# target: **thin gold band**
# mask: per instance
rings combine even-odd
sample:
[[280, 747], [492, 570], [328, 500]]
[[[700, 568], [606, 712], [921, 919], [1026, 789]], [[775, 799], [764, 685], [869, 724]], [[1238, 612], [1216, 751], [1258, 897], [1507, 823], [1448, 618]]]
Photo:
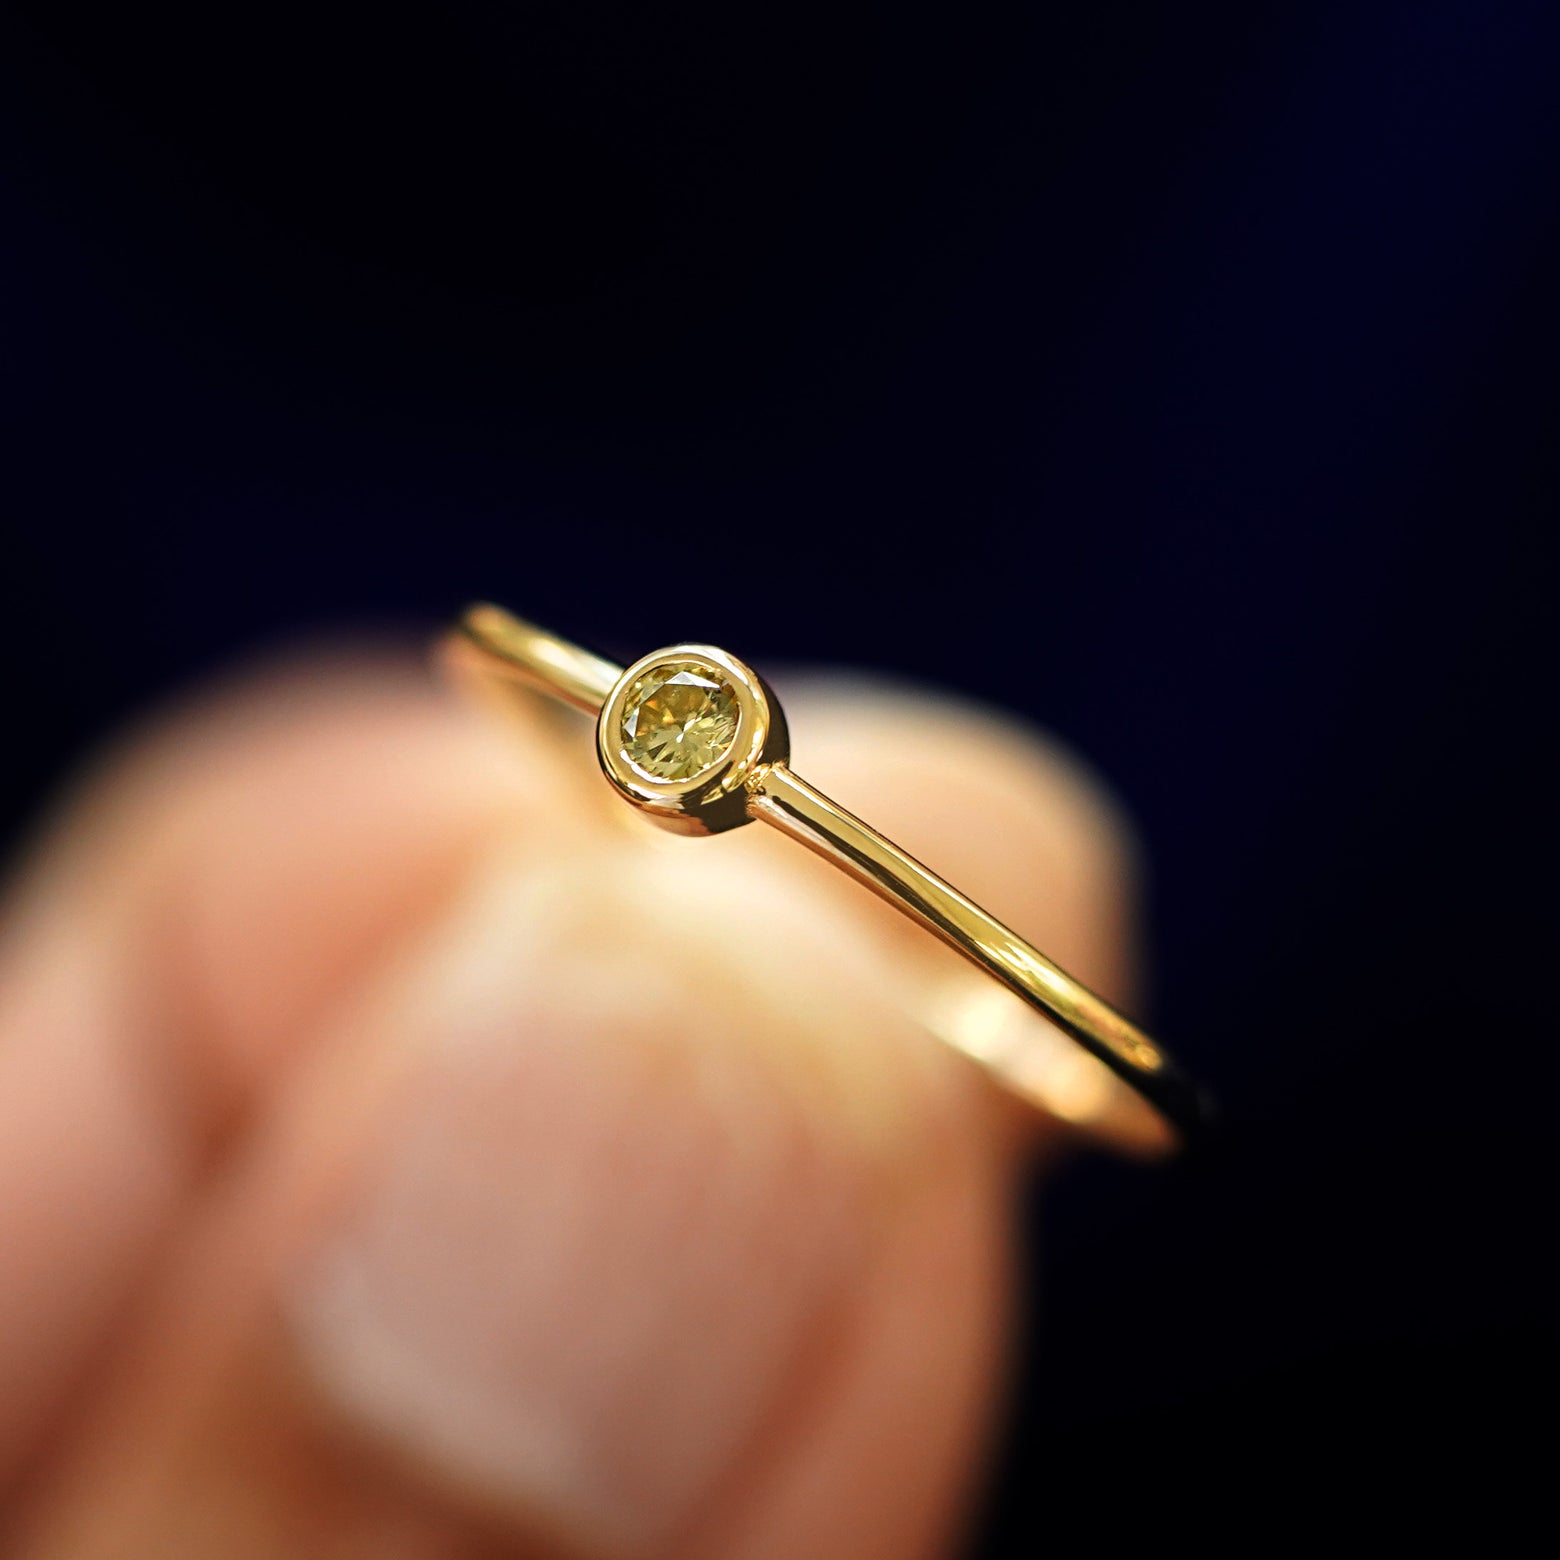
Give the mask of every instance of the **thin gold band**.
[[[597, 718], [601, 765], [620, 793], [665, 825], [686, 833], [714, 832], [759, 818], [833, 863], [964, 955], [1110, 1071], [1104, 1075], [1071, 1046], [1061, 1055], [1032, 1021], [1014, 1023], [1012, 1012], [993, 1013], [987, 986], [929, 1018], [930, 1027], [980, 1062], [1009, 1089], [1042, 1108], [1142, 1153], [1162, 1152], [1195, 1133], [1205, 1115], [1202, 1096], [1159, 1046], [1114, 1008], [923, 865], [790, 771], [785, 721], [771, 690], [747, 666], [711, 646], [684, 645], [653, 653], [625, 669], [490, 605], [469, 608], [446, 642], [450, 663], [464, 675], [538, 690]], [[629, 689], [651, 669], [691, 659], [730, 677], [742, 709], [732, 758], [688, 786], [653, 781], [625, 761], [614, 734]]]

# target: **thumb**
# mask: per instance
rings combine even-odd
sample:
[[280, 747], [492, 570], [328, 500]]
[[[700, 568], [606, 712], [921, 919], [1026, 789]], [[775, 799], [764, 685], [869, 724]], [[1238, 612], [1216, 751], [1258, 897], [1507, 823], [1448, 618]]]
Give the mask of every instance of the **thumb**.
[[226, 1174], [215, 1181], [120, 1352], [121, 1367], [40, 1509], [33, 1555], [447, 1554], [550, 1551], [621, 1556], [915, 1556], [947, 1547], [978, 1460], [1003, 1327], [1007, 1143], [995, 1097], [978, 1073], [902, 1019], [847, 905], [763, 850], [596, 830], [557, 848], [493, 844], [483, 868], [436, 925], [393, 953], [334, 1011]]

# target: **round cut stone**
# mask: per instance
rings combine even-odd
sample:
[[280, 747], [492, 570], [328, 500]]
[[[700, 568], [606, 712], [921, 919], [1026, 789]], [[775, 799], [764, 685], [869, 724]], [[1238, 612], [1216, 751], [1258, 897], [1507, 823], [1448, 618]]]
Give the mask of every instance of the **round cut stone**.
[[635, 767], [655, 779], [687, 780], [712, 767], [724, 757], [735, 739], [738, 722], [738, 704], [735, 691], [721, 671], [696, 662], [675, 662], [653, 668], [634, 683], [625, 702], [622, 722], [623, 754]]

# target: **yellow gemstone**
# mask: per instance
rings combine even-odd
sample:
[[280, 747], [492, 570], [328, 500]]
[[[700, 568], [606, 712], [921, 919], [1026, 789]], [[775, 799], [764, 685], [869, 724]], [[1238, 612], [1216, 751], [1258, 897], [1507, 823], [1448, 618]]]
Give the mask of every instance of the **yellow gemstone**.
[[640, 677], [631, 688], [624, 706], [622, 729], [624, 755], [634, 766], [654, 779], [687, 780], [718, 763], [732, 746], [738, 727], [738, 705], [735, 691], [722, 672], [697, 662], [677, 662], [660, 665]]

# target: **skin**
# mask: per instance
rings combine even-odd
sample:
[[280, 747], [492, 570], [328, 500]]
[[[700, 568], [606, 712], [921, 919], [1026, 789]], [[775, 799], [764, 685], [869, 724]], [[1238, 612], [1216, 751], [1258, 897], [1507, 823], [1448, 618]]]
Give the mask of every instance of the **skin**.
[[[953, 1551], [1000, 1420], [1015, 1185], [1060, 1142], [889, 1000], [906, 964], [946, 955], [831, 870], [762, 828], [707, 841], [670, 840], [634, 818], [591, 771], [587, 731], [536, 712], [499, 731], [394, 661], [312, 661], [231, 681], [137, 736], [76, 786], [16, 874], [0, 931], [0, 1550], [21, 1560], [461, 1556], [918, 1557]], [[785, 693], [802, 772], [940, 870], [1101, 991], [1128, 995], [1129, 857], [1112, 811], [1076, 766], [1045, 744], [948, 703], [825, 680]]]

